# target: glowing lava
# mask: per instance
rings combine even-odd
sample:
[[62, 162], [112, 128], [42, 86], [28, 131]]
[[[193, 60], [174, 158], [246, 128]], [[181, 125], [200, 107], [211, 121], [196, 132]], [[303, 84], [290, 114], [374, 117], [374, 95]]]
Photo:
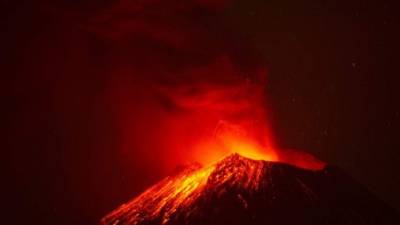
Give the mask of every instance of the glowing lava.
[[173, 177], [168, 177], [152, 187], [127, 204], [123, 205], [105, 217], [102, 221], [103, 224], [136, 224], [146, 220], [153, 219], [161, 215], [163, 223], [166, 223], [173, 214], [180, 208], [189, 208], [192, 203], [199, 197], [205, 186], [210, 175], [214, 169], [214, 165], [207, 167], [198, 169], [190, 168]]
[[[247, 193], [254, 193], [259, 189], [264, 187], [265, 183], [261, 182], [268, 168], [268, 163], [261, 160], [254, 160], [243, 157], [238, 154], [233, 154], [217, 162], [205, 167], [194, 166], [185, 170], [174, 176], [168, 177], [163, 180], [146, 191], [128, 203], [115, 210], [102, 219], [102, 224], [107, 225], [125, 224], [125, 225], [145, 223], [149, 221], [158, 221], [162, 224], [168, 224], [170, 220], [182, 215], [190, 215], [197, 212], [196, 203], [201, 199], [207, 199], [209, 194], [219, 195], [228, 191], [229, 189], [242, 190]], [[244, 201], [244, 205], [248, 204]]]

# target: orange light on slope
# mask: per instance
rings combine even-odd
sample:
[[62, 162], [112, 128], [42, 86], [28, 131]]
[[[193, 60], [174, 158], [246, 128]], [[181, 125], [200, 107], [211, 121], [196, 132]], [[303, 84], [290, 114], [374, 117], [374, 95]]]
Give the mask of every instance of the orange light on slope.
[[101, 222], [105, 225], [120, 224], [140, 224], [145, 221], [160, 219], [161, 224], [168, 224], [177, 214], [182, 213], [188, 215], [196, 211], [195, 202], [201, 198], [206, 198], [208, 191], [225, 190], [232, 187], [240, 188], [252, 192], [258, 190], [262, 185], [261, 179], [264, 175], [264, 162], [248, 159], [237, 154], [234, 154], [205, 167], [191, 168], [183, 171], [175, 176], [168, 177], [152, 187], [131, 201], [121, 206], [104, 217]]
[[[152, 187], [128, 203], [115, 210], [102, 219], [102, 224], [111, 224], [106, 221], [118, 219], [116, 221], [123, 220], [135, 221], [135, 224], [150, 218], [155, 218], [162, 215], [162, 224], [166, 224], [170, 219], [170, 217], [180, 209], [184, 208], [189, 208], [201, 195], [207, 183], [209, 176], [215, 170], [215, 165], [209, 165], [211, 166], [196, 168], [189, 168], [176, 176], [168, 177]], [[113, 222], [112, 224], [117, 224]]]

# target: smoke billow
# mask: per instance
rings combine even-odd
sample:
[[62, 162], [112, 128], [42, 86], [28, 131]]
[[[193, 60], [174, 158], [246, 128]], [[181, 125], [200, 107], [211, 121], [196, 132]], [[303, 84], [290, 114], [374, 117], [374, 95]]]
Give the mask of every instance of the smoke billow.
[[106, 93], [114, 107], [114, 116], [121, 131], [121, 149], [127, 154], [140, 158], [139, 163], [152, 162], [167, 170], [189, 161], [199, 161], [203, 163], [214, 161], [234, 151], [252, 157], [275, 161], [282, 157], [278, 154], [268, 124], [268, 110], [264, 87], [266, 83], [267, 71], [257, 53], [246, 40], [231, 29], [224, 16], [224, 9], [230, 5], [225, 1], [120, 1], [96, 13], [88, 19], [86, 29], [109, 48], [108, 62], [111, 81]]

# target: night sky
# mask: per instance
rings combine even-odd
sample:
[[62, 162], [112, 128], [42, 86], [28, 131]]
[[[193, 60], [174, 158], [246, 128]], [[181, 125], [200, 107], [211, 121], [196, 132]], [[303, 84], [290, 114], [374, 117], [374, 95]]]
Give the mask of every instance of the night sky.
[[[387, 203], [400, 210], [399, 140], [400, 118], [398, 68], [396, 64], [399, 27], [396, 21], [396, 8], [391, 1], [260, 1], [256, 0], [235, 2], [202, 0], [132, 1], [45, 1], [27, 2], [2, 0], [0, 4], [2, 26], [1, 51], [2, 94], [5, 98], [2, 109], [5, 128], [5, 146], [1, 147], [6, 174], [2, 182], [6, 220], [14, 224], [95, 224], [108, 212], [172, 172], [182, 161], [163, 149], [163, 130], [165, 114], [181, 112], [162, 96], [150, 92], [152, 86], [175, 87], [186, 83], [209, 82], [224, 83], [243, 79], [238, 75], [233, 78], [225, 74], [228, 69], [218, 70], [219, 55], [230, 56], [237, 72], [251, 74], [262, 65], [268, 70], [265, 87], [270, 126], [278, 145], [283, 148], [304, 150], [331, 164], [337, 165]], [[206, 68], [204, 75], [194, 68]], [[214, 68], [220, 75], [211, 74]], [[249, 75], [246, 79], [260, 79]]]

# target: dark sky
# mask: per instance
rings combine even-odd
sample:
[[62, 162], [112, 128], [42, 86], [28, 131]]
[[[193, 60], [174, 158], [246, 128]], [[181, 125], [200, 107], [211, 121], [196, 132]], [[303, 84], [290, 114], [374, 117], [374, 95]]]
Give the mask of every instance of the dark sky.
[[[375, 194], [396, 208], [400, 210], [399, 139], [400, 117], [397, 58], [398, 32], [395, 5], [387, 1], [245, 1], [235, 1], [224, 8], [224, 1], [188, 1], [184, 4], [177, 0], [166, 1], [148, 6], [145, 0], [134, 4], [129, 1], [58, 1], [29, 2], [17, 1], [0, 1], [2, 27], [1, 44], [1, 68], [4, 102], [5, 145], [2, 149], [6, 175], [3, 180], [8, 219], [14, 224], [95, 224], [107, 212], [136, 195], [168, 173], [161, 164], [165, 157], [158, 148], [156, 131], [162, 114], [148, 91], [149, 84], [184, 83], [206, 79], [224, 83], [227, 77], [199, 76], [189, 68], [211, 64], [220, 52], [230, 55], [240, 71], [250, 73], [260, 65], [265, 65], [268, 71], [266, 86], [271, 127], [280, 147], [304, 150], [331, 164], [338, 165]], [[177, 75], [179, 71], [192, 71], [187, 75]], [[135, 150], [120, 150], [127, 145]], [[168, 101], [159, 100], [167, 105]]]

